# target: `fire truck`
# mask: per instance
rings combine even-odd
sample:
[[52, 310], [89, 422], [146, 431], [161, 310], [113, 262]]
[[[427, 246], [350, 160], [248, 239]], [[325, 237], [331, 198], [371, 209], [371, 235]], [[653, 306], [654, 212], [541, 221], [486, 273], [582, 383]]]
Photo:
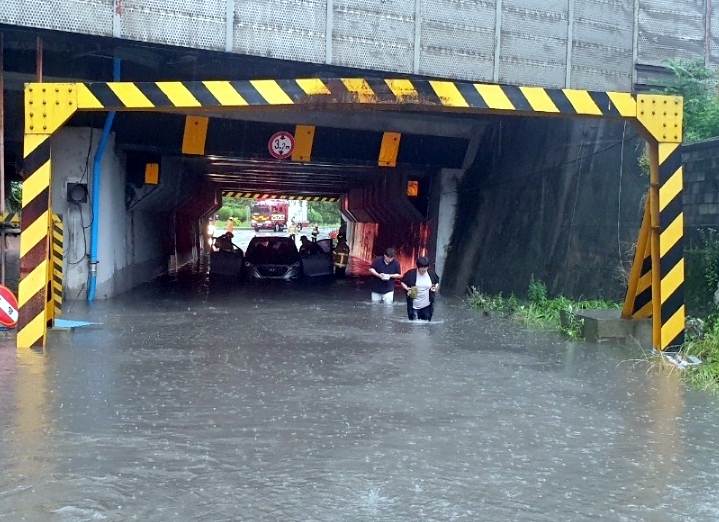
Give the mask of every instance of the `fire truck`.
[[258, 199], [252, 207], [251, 212], [250, 224], [257, 231], [264, 229], [269, 229], [278, 232], [286, 229], [291, 219], [294, 219], [300, 231], [303, 227], [308, 227], [307, 216], [307, 202], [298, 200], [266, 199]]
[[250, 222], [252, 227], [257, 231], [264, 229], [270, 229], [276, 232], [284, 230], [287, 226], [289, 218], [288, 219], [289, 208], [288, 201], [275, 199], [259, 199], [252, 205]]

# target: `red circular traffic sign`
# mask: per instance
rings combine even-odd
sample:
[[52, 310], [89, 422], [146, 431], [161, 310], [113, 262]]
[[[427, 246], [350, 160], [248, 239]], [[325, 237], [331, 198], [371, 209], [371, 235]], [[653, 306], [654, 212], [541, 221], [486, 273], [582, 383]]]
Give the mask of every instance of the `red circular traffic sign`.
[[14, 328], [18, 322], [18, 306], [17, 299], [11, 290], [7, 287], [3, 285], [0, 285], [0, 324], [6, 328]]
[[286, 131], [279, 131], [272, 135], [268, 144], [268, 150], [273, 157], [277, 159], [285, 159], [291, 156], [294, 149], [295, 140], [292, 134]]

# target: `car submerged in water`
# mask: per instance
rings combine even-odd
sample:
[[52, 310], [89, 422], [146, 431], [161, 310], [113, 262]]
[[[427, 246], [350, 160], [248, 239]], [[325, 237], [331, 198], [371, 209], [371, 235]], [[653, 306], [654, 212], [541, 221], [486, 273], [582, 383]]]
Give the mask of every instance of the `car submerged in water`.
[[313, 250], [299, 252], [294, 241], [288, 237], [276, 236], [254, 236], [248, 245], [244, 254], [244, 277], [251, 280], [256, 279], [295, 280], [303, 277], [315, 277], [333, 274], [331, 240], [321, 240], [315, 243]]
[[244, 274], [247, 279], [264, 279], [293, 280], [302, 277], [302, 264], [299, 252], [293, 240], [288, 237], [272, 236], [254, 236], [246, 248], [244, 259]]
[[233, 236], [231, 233], [226, 233], [220, 236], [212, 238], [212, 246], [210, 256], [210, 273], [212, 276], [235, 277], [240, 277], [243, 271], [244, 257], [243, 251], [236, 245], [232, 242]]
[[322, 239], [311, 243], [311, 248], [307, 250], [300, 249], [300, 255], [302, 262], [303, 275], [306, 277], [314, 277], [330, 275], [334, 274], [332, 243], [332, 239]]

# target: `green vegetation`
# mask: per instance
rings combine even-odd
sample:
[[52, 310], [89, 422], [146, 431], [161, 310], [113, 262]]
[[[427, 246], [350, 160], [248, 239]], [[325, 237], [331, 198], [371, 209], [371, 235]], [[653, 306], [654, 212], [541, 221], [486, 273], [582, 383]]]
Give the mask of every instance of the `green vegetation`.
[[688, 319], [687, 324], [687, 340], [682, 349], [682, 353], [686, 356], [696, 356], [703, 362], [698, 366], [690, 366], [683, 371], [683, 379], [689, 384], [697, 388], [719, 394], [719, 312], [716, 311], [705, 320], [697, 319]]
[[233, 217], [233, 219], [239, 226], [243, 224], [249, 226], [249, 221], [251, 208], [255, 200], [250, 198], [241, 198], [223, 197], [223, 205], [216, 213], [219, 221], [227, 221], [228, 217]]
[[7, 195], [6, 202], [6, 208], [8, 212], [19, 212], [22, 207], [21, 203], [22, 199], [22, 182], [16, 181], [10, 181], [10, 190]]
[[715, 229], [707, 228], [697, 230], [698, 235], [685, 249], [686, 276], [685, 285], [685, 299], [688, 313], [700, 317], [704, 317], [710, 314], [715, 309], [714, 294], [719, 284], [719, 235]]
[[552, 298], [547, 297], [546, 284], [531, 277], [526, 300], [521, 300], [512, 294], [505, 299], [502, 295], [490, 296], [486, 295], [473, 286], [469, 288], [467, 302], [474, 309], [481, 311], [486, 315], [495, 312], [501, 313], [524, 326], [547, 330], [558, 330], [573, 340], [582, 337], [583, 320], [576, 316], [576, 311], [583, 309], [619, 309], [621, 305], [617, 303], [600, 300], [587, 300], [573, 301], [563, 296]]
[[685, 253], [687, 265], [686, 292], [687, 296], [686, 300], [688, 309], [703, 317], [689, 317], [686, 322], [686, 341], [682, 349], [684, 356], [696, 356], [702, 361], [702, 365], [686, 368], [682, 374], [685, 381], [692, 386], [715, 393], [719, 393], [719, 311], [714, 294], [719, 287], [719, 235], [715, 229], [699, 230], [699, 245], [688, 248]]
[[338, 202], [308, 202], [308, 218], [311, 223], [318, 223], [321, 225], [339, 225], [341, 218]]
[[[241, 198], [223, 197], [223, 206], [215, 213], [218, 217], [218, 222], [226, 222], [229, 217], [233, 217], [234, 221], [240, 226], [249, 226], [251, 208], [255, 201], [253, 198]], [[341, 218], [338, 204], [333, 202], [308, 202], [308, 222], [328, 226], [339, 225]]]
[[677, 95], [684, 97], [684, 143], [691, 143], [713, 137], [719, 136], [719, 97], [717, 91], [717, 74], [712, 70], [706, 67], [702, 58], [693, 60], [665, 60], [664, 64], [673, 73], [673, 77], [669, 84], [656, 89], [655, 92], [662, 94]]

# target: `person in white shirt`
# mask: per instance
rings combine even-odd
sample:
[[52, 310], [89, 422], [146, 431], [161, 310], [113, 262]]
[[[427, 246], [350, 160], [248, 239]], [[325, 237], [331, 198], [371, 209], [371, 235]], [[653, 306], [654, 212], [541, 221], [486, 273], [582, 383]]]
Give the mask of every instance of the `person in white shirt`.
[[407, 293], [407, 312], [409, 320], [413, 320], [419, 318], [420, 320], [431, 321], [433, 314], [435, 297], [436, 293], [439, 289], [439, 277], [433, 270], [429, 269], [429, 259], [421, 255], [417, 260], [416, 269], [411, 269], [405, 273], [400, 282], [402, 287]]

